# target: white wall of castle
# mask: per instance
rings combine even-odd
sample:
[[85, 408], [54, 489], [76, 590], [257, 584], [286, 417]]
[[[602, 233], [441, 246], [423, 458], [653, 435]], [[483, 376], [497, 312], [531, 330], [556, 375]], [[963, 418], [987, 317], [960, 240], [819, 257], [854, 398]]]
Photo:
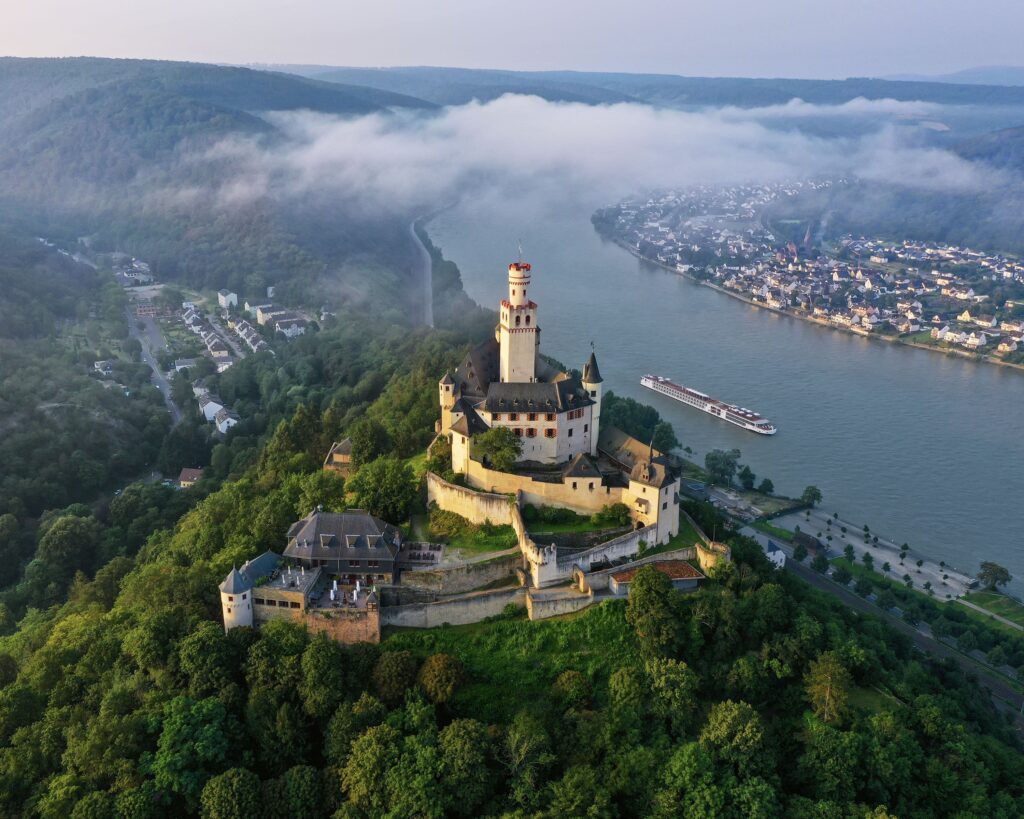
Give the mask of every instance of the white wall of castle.
[[253, 611], [251, 590], [240, 594], [231, 595], [221, 592], [222, 614], [226, 631], [239, 626], [253, 626]]

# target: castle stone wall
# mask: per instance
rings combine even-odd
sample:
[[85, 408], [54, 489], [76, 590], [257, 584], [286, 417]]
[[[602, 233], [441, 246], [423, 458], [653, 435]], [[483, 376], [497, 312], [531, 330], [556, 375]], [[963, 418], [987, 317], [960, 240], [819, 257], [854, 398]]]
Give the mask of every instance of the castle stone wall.
[[361, 642], [379, 643], [381, 636], [381, 618], [379, 609], [369, 609], [365, 610], [332, 610], [329, 614], [316, 611], [307, 612], [305, 623], [308, 632], [312, 635], [323, 633], [340, 643], [348, 645]]
[[534, 480], [525, 476], [490, 469], [471, 459], [468, 464], [467, 477], [472, 484], [483, 491], [513, 494], [518, 492], [521, 504], [530, 504], [535, 506], [552, 505], [570, 509], [575, 512], [588, 515], [601, 510], [604, 506], [623, 501], [624, 488], [603, 486], [598, 479], [578, 479], [574, 490], [572, 480], [564, 483], [553, 483]]
[[594, 601], [593, 594], [581, 594], [577, 592], [568, 592], [560, 594], [546, 594], [542, 592], [536, 593], [531, 592], [527, 596], [526, 600], [529, 619], [533, 621], [577, 612], [591, 605]]
[[521, 552], [517, 548], [514, 553], [501, 555], [489, 560], [448, 565], [442, 565], [428, 570], [402, 571], [401, 582], [403, 586], [444, 594], [451, 594], [468, 592], [514, 575], [516, 569], [522, 565], [523, 560]]
[[526, 589], [518, 588], [472, 593], [453, 599], [427, 603], [418, 603], [381, 609], [381, 624], [417, 628], [432, 628], [446, 624], [460, 625], [478, 622], [486, 618], [500, 614], [508, 604], [526, 606]]
[[559, 573], [567, 578], [571, 576], [574, 568], [579, 567], [587, 572], [594, 563], [611, 562], [625, 557], [636, 556], [639, 552], [641, 543], [651, 546], [655, 545], [655, 538], [657, 534], [657, 526], [649, 526], [642, 529], [633, 531], [588, 550], [565, 558], [557, 563]]
[[[512, 525], [512, 510], [516, 506], [507, 495], [480, 492], [448, 483], [433, 473], [427, 472], [427, 489], [428, 503], [435, 502], [442, 509], [456, 513], [475, 524], [491, 523], [497, 525]], [[509, 493], [515, 493], [513, 488]]]

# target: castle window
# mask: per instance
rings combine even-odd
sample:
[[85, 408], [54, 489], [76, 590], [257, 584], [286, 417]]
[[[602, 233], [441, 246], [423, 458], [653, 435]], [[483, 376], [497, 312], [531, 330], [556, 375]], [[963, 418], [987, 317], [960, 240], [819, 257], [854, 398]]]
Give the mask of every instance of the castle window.
[[522, 428], [515, 428], [514, 430], [514, 434], [518, 437], [523, 437], [523, 432]]
[[515, 320], [515, 324], [517, 327], [521, 325], [521, 316], [517, 315]]
[[662, 508], [663, 510], [667, 510], [668, 502], [667, 504], [667, 501], [663, 503]]
[[513, 422], [518, 420], [518, 413], [509, 413], [509, 417], [508, 420]]
[[254, 598], [254, 603], [258, 605], [265, 605], [266, 601], [263, 599], [258, 598]]
[[233, 602], [234, 598], [233, 596], [229, 596], [228, 599], [229, 602]]
[[536, 432], [538, 431], [534, 428], [528, 428], [527, 431], [527, 437], [532, 438], [536, 437]]
[[556, 430], [552, 428], [545, 429], [545, 437], [550, 438], [556, 438]]
[[597, 396], [597, 391], [595, 390], [591, 390], [590, 393], [591, 398], [596, 398]]
[[574, 481], [572, 483], [572, 489], [575, 490], [577, 489], [577, 483], [578, 482]]
[[586, 424], [584, 426], [584, 433], [588, 432], [589, 428], [589, 426], [590, 425]]
[[227, 613], [230, 614], [231, 614], [232, 610], [229, 606], [227, 609]]
[[533, 422], [537, 420], [537, 414], [535, 413], [528, 413], [527, 420]]
[[300, 603], [296, 601], [292, 601], [289, 606], [293, 609], [299, 609], [300, 607]]
[[527, 314], [525, 322], [527, 326], [529, 326], [531, 322], [531, 317], [528, 315]]
[[247, 596], [244, 592], [242, 595], [242, 599], [243, 601], [247, 599]]
[[495, 413], [493, 417], [494, 422], [495, 421], [501, 421], [502, 419], [502, 414], [500, 413]]
[[568, 437], [573, 437], [573, 432], [574, 432], [573, 428], [570, 427], [568, 430]]
[[547, 413], [545, 417], [545, 421], [552, 422], [556, 420], [556, 415], [553, 413]]
[[591, 482], [589, 484], [589, 491], [591, 491], [591, 493], [594, 489], [594, 484], [595, 483]]

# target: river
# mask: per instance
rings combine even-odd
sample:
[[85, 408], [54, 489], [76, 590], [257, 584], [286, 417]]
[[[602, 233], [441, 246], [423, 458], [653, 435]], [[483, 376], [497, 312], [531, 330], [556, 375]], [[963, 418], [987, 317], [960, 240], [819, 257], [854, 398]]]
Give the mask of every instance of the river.
[[[597, 235], [589, 221], [593, 202], [535, 216], [511, 200], [487, 208], [468, 203], [440, 214], [427, 226], [433, 242], [460, 268], [467, 293], [479, 303], [493, 308], [506, 291], [505, 271], [520, 240], [533, 270], [531, 297], [538, 303], [542, 350], [570, 366], [581, 367], [594, 341], [606, 388], [653, 405], [699, 457], [712, 448], [738, 448], [759, 479], [769, 476], [778, 492], [796, 496], [810, 483], [822, 489], [825, 508], [972, 574], [983, 559], [999, 562], [1014, 574], [1013, 592], [1024, 590], [1024, 373], [934, 353], [876, 342], [756, 308], [642, 261]], [[780, 428], [776, 437], [754, 435], [642, 388], [638, 380], [646, 372], [664, 375], [715, 397], [756, 409]]]

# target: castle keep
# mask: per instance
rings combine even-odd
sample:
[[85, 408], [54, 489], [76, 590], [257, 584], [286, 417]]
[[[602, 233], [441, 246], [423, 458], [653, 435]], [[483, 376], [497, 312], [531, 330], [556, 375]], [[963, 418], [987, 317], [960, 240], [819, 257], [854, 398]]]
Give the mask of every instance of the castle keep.
[[[602, 377], [593, 351], [579, 376], [559, 370], [540, 354], [538, 305], [528, 297], [532, 266], [519, 262], [508, 267], [508, 295], [499, 302], [499, 320], [494, 337], [473, 349], [458, 368], [445, 374], [439, 382], [441, 416], [437, 431], [451, 442], [452, 470], [465, 476], [475, 489], [515, 496], [519, 504], [560, 506], [582, 514], [592, 514], [611, 504], [622, 503], [628, 507], [636, 529], [644, 529], [647, 545], [665, 544], [679, 532], [679, 480], [664, 457], [613, 427], [601, 429]], [[473, 453], [472, 437], [497, 426], [510, 428], [523, 445], [514, 472], [497, 471]], [[521, 544], [535, 583], [555, 581], [562, 573], [538, 568], [541, 550]], [[445, 495], [440, 494], [437, 501], [442, 508]], [[624, 462], [622, 452], [634, 453]], [[465, 510], [449, 509], [467, 517]], [[542, 562], [552, 564], [550, 555]]]

